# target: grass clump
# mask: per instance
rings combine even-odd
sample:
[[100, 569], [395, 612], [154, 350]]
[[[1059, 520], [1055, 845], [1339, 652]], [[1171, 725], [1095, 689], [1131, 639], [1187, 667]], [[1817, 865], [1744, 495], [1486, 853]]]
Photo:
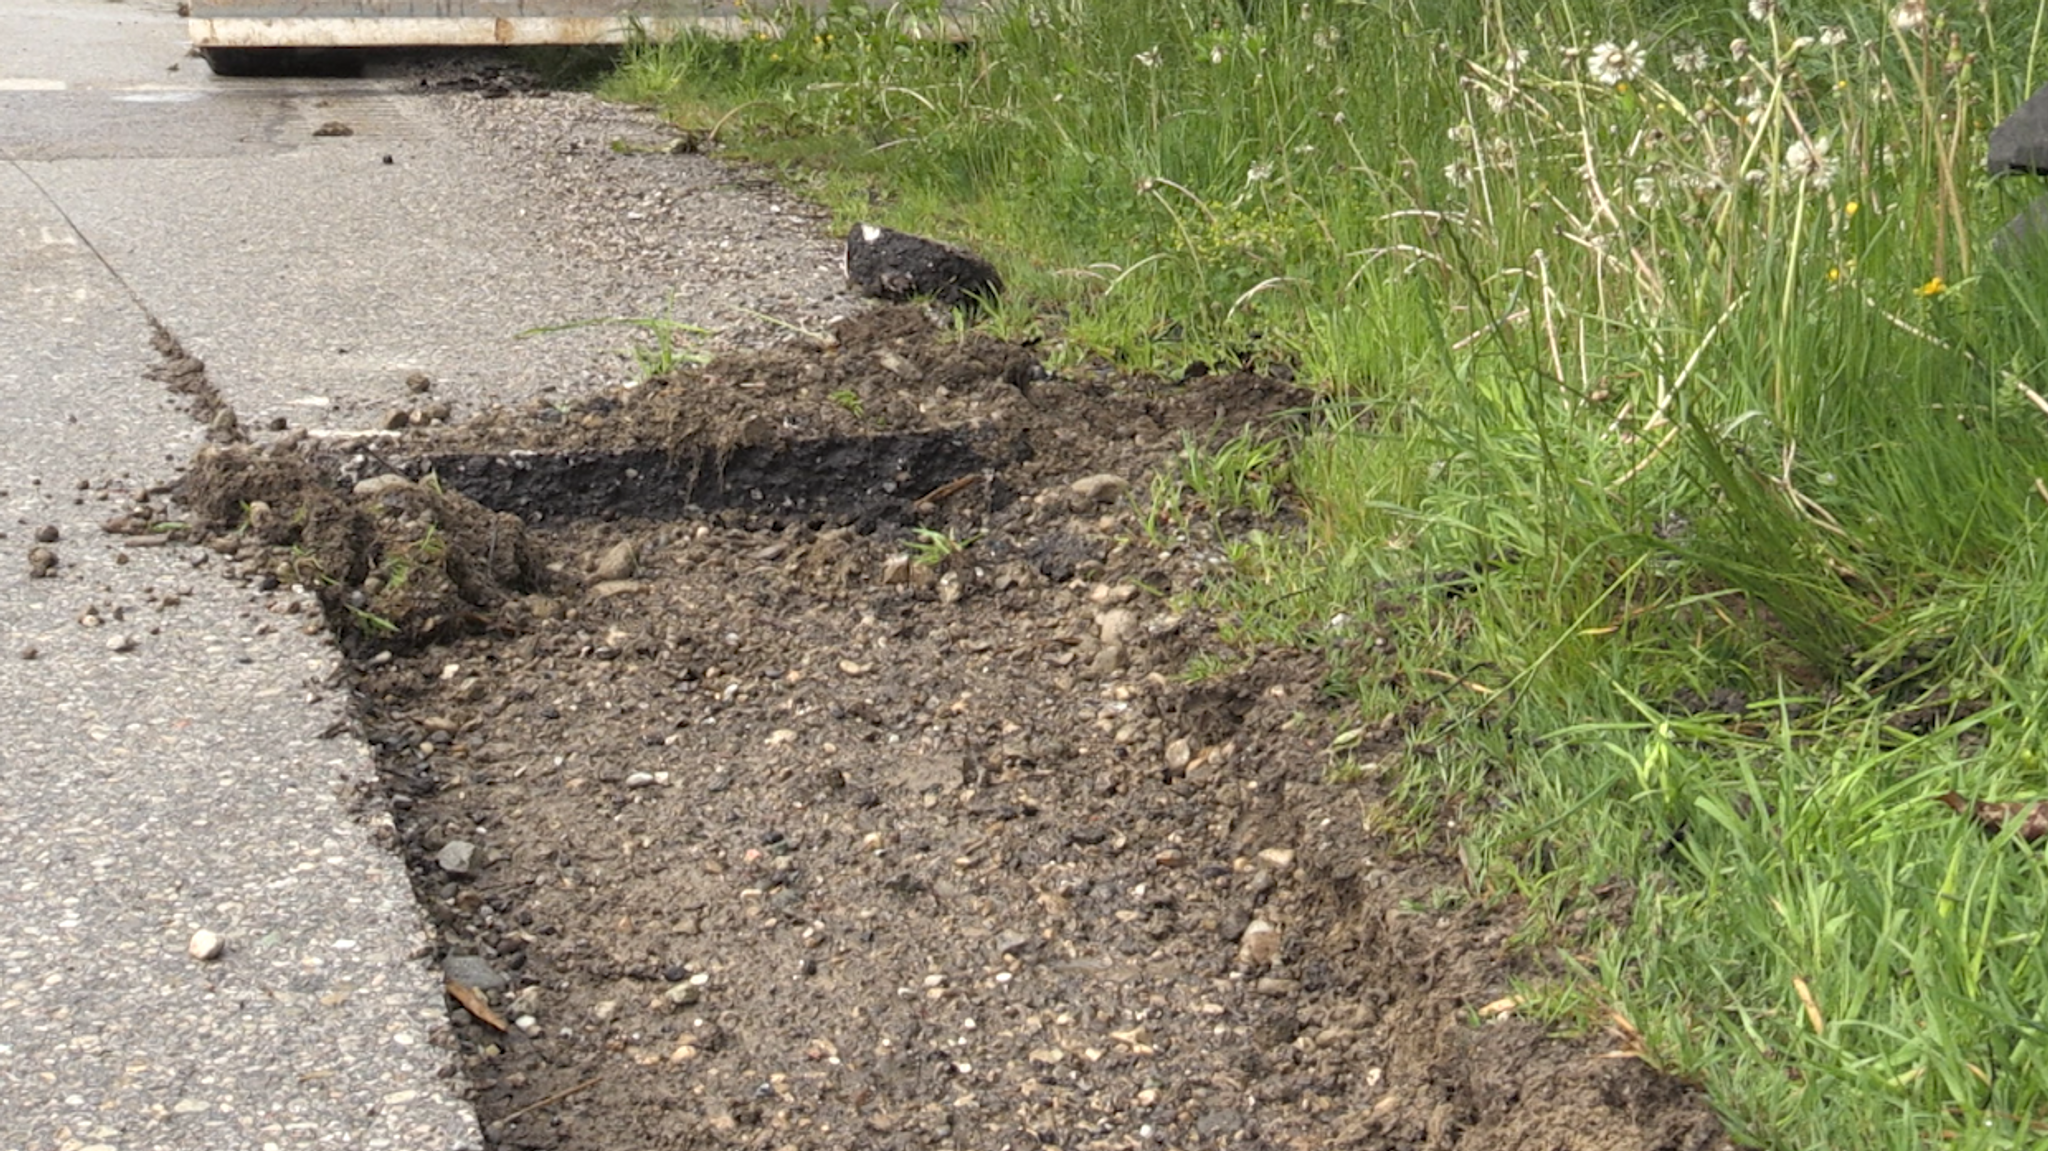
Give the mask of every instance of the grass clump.
[[1325, 395], [1330, 421], [1283, 465], [1247, 443], [1195, 455], [1145, 502], [1161, 539], [1189, 505], [1300, 509], [1306, 527], [1238, 537], [1213, 605], [1244, 639], [1322, 646], [1368, 725], [1401, 708], [1415, 734], [1398, 765], [1334, 763], [1333, 776], [1391, 779], [1420, 836], [1455, 819], [1474, 897], [1525, 902], [1531, 946], [1557, 946], [1581, 971], [1528, 1009], [1583, 1027], [1614, 1017], [1649, 1059], [1708, 1084], [1738, 1137], [1769, 1147], [2011, 1147], [2048, 1138], [2047, 862], [2009, 830], [1989, 837], [1936, 798], [2041, 799], [2048, 612], [2048, 261], [2034, 242], [1992, 240], [2024, 197], [1978, 175], [1987, 131], [2033, 87], [2048, 4], [1516, 0], [1049, 3], [1001, 7], [965, 46], [920, 37], [935, 9], [838, 6], [750, 41], [636, 45], [611, 83], [763, 161], [786, 164], [843, 215], [968, 240], [1004, 261], [1013, 292], [997, 322], [1165, 373], [1216, 363], [1286, 364]]

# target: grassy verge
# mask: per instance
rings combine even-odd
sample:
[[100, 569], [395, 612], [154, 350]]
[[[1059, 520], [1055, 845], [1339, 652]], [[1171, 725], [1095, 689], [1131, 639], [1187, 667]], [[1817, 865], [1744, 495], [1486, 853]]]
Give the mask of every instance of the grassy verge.
[[1282, 478], [1309, 518], [1302, 535], [1240, 539], [1216, 602], [1246, 639], [1322, 646], [1366, 726], [1408, 723], [1405, 751], [1344, 769], [1397, 779], [1405, 827], [1463, 852], [1477, 898], [1527, 901], [1530, 944], [1560, 949], [1582, 977], [1531, 991], [1568, 1025], [1617, 1026], [1655, 1062], [1707, 1083], [1739, 1137], [1776, 1147], [2016, 1146], [2048, 1140], [2048, 864], [2009, 827], [1993, 835], [1936, 799], [2042, 799], [2048, 605], [2048, 285], [2027, 246], [1994, 257], [1992, 235], [2031, 192], [1979, 178], [1987, 131], [2036, 81], [2048, 5], [1422, 0], [1050, 0], [1002, 9], [966, 47], [916, 39], [917, 10], [786, 15], [780, 36], [636, 46], [608, 85], [761, 160], [783, 163], [843, 214], [967, 240], [1000, 259], [1017, 290], [996, 323], [1163, 373], [1201, 362], [1287, 363], [1330, 397], [1332, 428], [1289, 462], [1193, 459], [1188, 480], [1204, 498], [1272, 500]]

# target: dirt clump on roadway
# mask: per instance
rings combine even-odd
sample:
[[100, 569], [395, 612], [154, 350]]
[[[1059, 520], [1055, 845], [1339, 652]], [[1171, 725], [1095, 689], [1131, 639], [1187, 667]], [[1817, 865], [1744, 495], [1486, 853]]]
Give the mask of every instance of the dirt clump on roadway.
[[[1330, 782], [1333, 712], [1317, 657], [1230, 648], [1187, 597], [1225, 563], [1217, 520], [1173, 478], [1183, 444], [1299, 434], [1310, 399], [1286, 384], [1242, 373], [1160, 385], [1089, 368], [1049, 371], [1024, 347], [936, 330], [914, 309], [865, 314], [827, 333], [571, 404], [540, 404], [371, 441], [209, 449], [183, 488], [195, 521], [257, 578], [317, 588], [356, 670], [361, 730], [373, 742], [421, 900], [439, 931], [455, 1043], [494, 1148], [1265, 1148], [1690, 1149], [1727, 1146], [1700, 1094], [1630, 1058], [1621, 1037], [1563, 1041], [1507, 1010], [1514, 909], [1470, 900], [1455, 860], [1400, 852], [1377, 832], [1379, 784]], [[1368, 731], [1354, 755], [1399, 754], [1400, 723]]]

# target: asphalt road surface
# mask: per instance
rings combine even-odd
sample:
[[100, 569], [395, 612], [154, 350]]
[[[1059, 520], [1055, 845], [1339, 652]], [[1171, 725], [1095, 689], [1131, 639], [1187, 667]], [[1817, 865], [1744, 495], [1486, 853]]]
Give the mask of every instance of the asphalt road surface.
[[[619, 285], [531, 239], [534, 198], [499, 161], [481, 156], [416, 76], [220, 81], [189, 55], [171, 0], [10, 0], [0, 7], [0, 1004], [0, 1151], [342, 1146], [427, 1151], [478, 1146], [477, 1126], [435, 1036], [446, 1025], [442, 994], [400, 860], [377, 843], [386, 817], [351, 801], [374, 778], [368, 750], [336, 726], [346, 710], [333, 651], [286, 594], [256, 595], [204, 549], [138, 546], [97, 526], [175, 473], [204, 440], [182, 403], [149, 377], [156, 324], [207, 361], [211, 379], [249, 426], [370, 427], [415, 371], [437, 380], [436, 396], [463, 406], [604, 376], [615, 334], [521, 341], [522, 328], [618, 311]], [[217, 960], [187, 954], [199, 930], [226, 941]], [[31, 579], [32, 548], [54, 551], [56, 569]], [[349, 124], [348, 136], [315, 134], [328, 121]]]

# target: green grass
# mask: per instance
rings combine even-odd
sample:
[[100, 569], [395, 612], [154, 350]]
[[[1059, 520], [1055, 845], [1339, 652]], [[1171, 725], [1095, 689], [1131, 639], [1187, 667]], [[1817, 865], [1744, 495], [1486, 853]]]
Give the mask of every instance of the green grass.
[[[2048, 609], [2048, 255], [1991, 256], [1991, 236], [2035, 189], [1981, 178], [1986, 133], [2037, 81], [2048, 5], [1935, 3], [1925, 10], [1824, 0], [1755, 15], [1739, 0], [1310, 0], [1052, 0], [1007, 8], [965, 47], [909, 36], [920, 9], [790, 16], [774, 38], [635, 45], [607, 86], [796, 179], [840, 214], [963, 240], [998, 258], [1013, 289], [991, 325], [1046, 336], [1056, 363], [1101, 353], [1136, 371], [1285, 363], [1326, 398], [1327, 421], [1285, 460], [1250, 440], [1195, 453], [1139, 500], [1149, 536], [1167, 542], [1190, 515], [1291, 504], [1306, 526], [1244, 533], [1205, 600], [1239, 641], [1318, 647], [1363, 726], [1412, 705], [1420, 724], [1392, 766], [1332, 756], [1331, 778], [1389, 782], [1420, 839], [1455, 815], [1472, 897], [1526, 905], [1525, 944], [1574, 957], [1583, 979], [1522, 989], [1561, 1030], [1599, 1031], [1618, 1014], [1657, 1064], [1705, 1083], [1739, 1138], [1769, 1147], [2004, 1147], [2048, 1141], [2048, 884], [2041, 849], [1985, 833], [1934, 801], [1947, 790], [1995, 800], [2047, 797]], [[1600, 914], [1618, 889], [1634, 895], [1627, 917]]]

